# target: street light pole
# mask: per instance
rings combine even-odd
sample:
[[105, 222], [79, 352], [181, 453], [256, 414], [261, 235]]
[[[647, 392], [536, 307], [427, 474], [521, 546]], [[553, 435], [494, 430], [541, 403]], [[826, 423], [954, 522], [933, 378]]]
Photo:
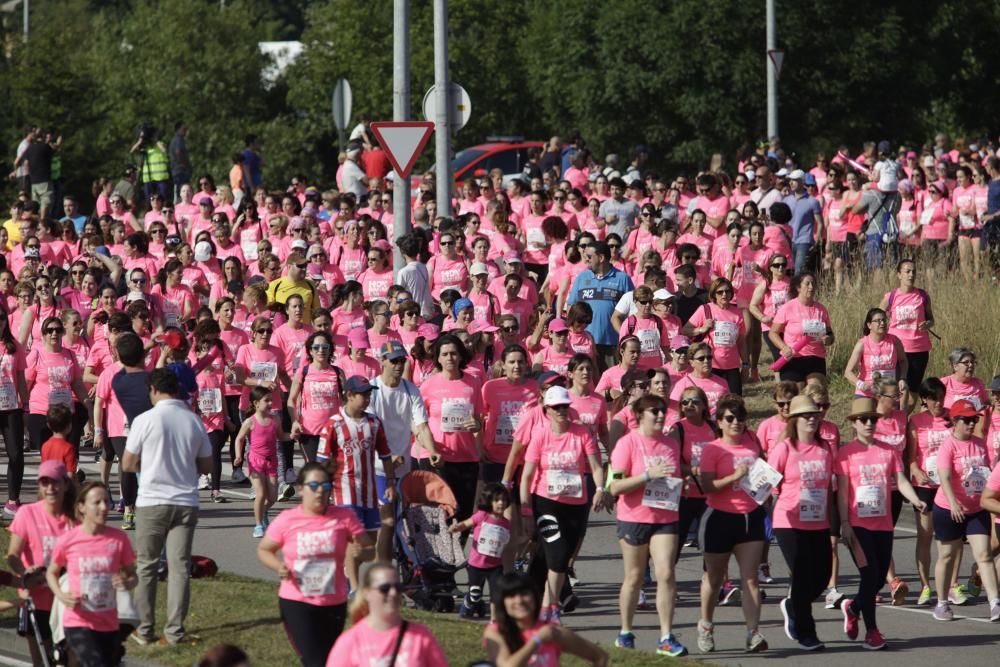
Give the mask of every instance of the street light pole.
[[[393, 121], [410, 121], [409, 0], [394, 0], [393, 45]], [[396, 173], [393, 185], [393, 226], [394, 238], [398, 239], [411, 231], [410, 212], [410, 176], [404, 178]], [[394, 268], [397, 274], [406, 265], [398, 246], [394, 254]]]
[[776, 41], [775, 0], [766, 0], [766, 45], [765, 60], [767, 76], [767, 133], [769, 138], [779, 136], [778, 123], [777, 78], [775, 68], [770, 56], [771, 52], [777, 48]]
[[434, 0], [433, 10], [434, 28], [434, 61], [436, 100], [435, 128], [436, 168], [436, 187], [437, 215], [447, 217], [451, 215], [451, 189], [452, 183], [450, 145], [451, 137], [450, 114], [450, 82], [448, 62], [448, 33], [447, 0]]

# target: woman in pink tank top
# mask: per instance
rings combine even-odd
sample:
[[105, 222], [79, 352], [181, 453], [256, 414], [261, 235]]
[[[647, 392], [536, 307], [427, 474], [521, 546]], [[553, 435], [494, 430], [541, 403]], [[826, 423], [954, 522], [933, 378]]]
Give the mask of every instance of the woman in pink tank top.
[[897, 382], [900, 393], [908, 390], [906, 380], [907, 362], [902, 343], [894, 336], [888, 333], [888, 316], [884, 310], [879, 308], [871, 308], [867, 313], [863, 327], [863, 336], [854, 347], [845, 369], [844, 376], [855, 387], [855, 396], [874, 397], [874, 386], [878, 380], [887, 379]]

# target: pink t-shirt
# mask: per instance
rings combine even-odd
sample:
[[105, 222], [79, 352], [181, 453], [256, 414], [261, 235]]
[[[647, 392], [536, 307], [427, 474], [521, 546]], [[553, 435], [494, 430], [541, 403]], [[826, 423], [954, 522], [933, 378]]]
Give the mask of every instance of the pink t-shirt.
[[101, 371], [95, 390], [95, 395], [101, 399], [106, 412], [104, 424], [108, 437], [121, 437], [125, 436], [124, 428], [126, 417], [115, 393], [112, 387], [112, 379], [123, 369], [119, 362], [115, 362]]
[[38, 345], [27, 355], [25, 377], [30, 388], [29, 401], [29, 410], [31, 414], [46, 414], [51, 404], [62, 404], [73, 410], [74, 398], [72, 386], [75, 381], [82, 379], [82, 372], [73, 353], [67, 350], [61, 350], [55, 353], [46, 351], [42, 345]]
[[320, 606], [331, 606], [346, 603], [348, 590], [344, 567], [349, 542], [365, 531], [353, 510], [329, 505], [324, 515], [309, 515], [299, 506], [281, 512], [267, 527], [266, 537], [281, 546], [283, 561], [294, 575], [281, 581], [278, 594], [280, 598]]
[[6, 345], [0, 343], [0, 411], [6, 411], [22, 409], [20, 394], [17, 390], [18, 378], [24, 375], [26, 361], [24, 352], [20, 345], [15, 341], [15, 352], [11, 354], [7, 352]]
[[[399, 627], [382, 630], [376, 630], [370, 626], [365, 618], [342, 633], [334, 645], [327, 659], [326, 667], [369, 667], [387, 665], [399, 636]], [[410, 621], [400, 644], [394, 667], [438, 667], [448, 664], [448, 660], [433, 634], [425, 625]]]
[[825, 210], [825, 216], [828, 226], [828, 240], [832, 242], [846, 242], [848, 230], [846, 225], [848, 209], [847, 204], [843, 199], [832, 199], [826, 203]]
[[504, 377], [486, 381], [482, 388], [482, 404], [485, 411], [485, 426], [483, 432], [483, 442], [488, 460], [495, 463], [506, 463], [514, 437], [514, 433], [520, 423], [524, 412], [538, 404], [539, 392], [536, 382], [526, 381], [518, 385], [513, 384]]
[[461, 429], [462, 425], [469, 417], [483, 415], [483, 407], [480, 384], [467, 373], [455, 380], [448, 380], [443, 373], [436, 373], [426, 379], [420, 386], [420, 392], [426, 405], [429, 418], [428, 422], [435, 442], [444, 460], [448, 462], [474, 462], [480, 460], [475, 444], [475, 434]]
[[632, 315], [623, 322], [619, 332], [620, 340], [630, 335], [637, 337], [640, 342], [640, 357], [636, 367], [641, 370], [647, 370], [661, 367], [663, 363], [663, 347], [669, 346], [670, 334], [664, 321], [654, 316], [642, 318]]
[[102, 632], [118, 631], [117, 591], [112, 584], [112, 577], [126, 567], [135, 563], [136, 557], [126, 533], [106, 525], [100, 534], [89, 535], [80, 527], [73, 528], [58, 538], [51, 556], [51, 562], [66, 567], [70, 593], [80, 596], [80, 603], [74, 608], [65, 608], [63, 612], [63, 627], [80, 627]]
[[792, 445], [791, 441], [786, 439], [774, 445], [768, 454], [768, 463], [783, 475], [773, 515], [774, 528], [790, 528], [802, 530], [828, 530], [831, 481], [833, 474], [834, 454], [820, 441]]
[[[278, 369], [284, 367], [284, 358], [281, 350], [272, 344], [260, 350], [254, 343], [248, 343], [239, 348], [236, 359], [236, 365], [242, 369], [246, 378], [253, 378], [254, 380], [275, 382], [275, 388], [272, 393], [272, 398], [275, 409], [282, 405], [281, 395], [279, 390]], [[250, 406], [250, 387], [244, 387], [240, 403], [240, 410], [247, 410]]]
[[[896, 344], [898, 339], [891, 334], [887, 334], [881, 341], [876, 341], [871, 335], [867, 335], [862, 338], [862, 351], [858, 367], [860, 379], [869, 384], [873, 382], [874, 374], [878, 373], [881, 378], [897, 379], [897, 365], [899, 361]], [[874, 397], [874, 393], [869, 390], [863, 390], [859, 393], [856, 389], [855, 393], [869, 397]]]
[[510, 539], [512, 527], [510, 521], [503, 517], [496, 517], [487, 512], [480, 510], [473, 514], [472, 519], [474, 527], [473, 532], [473, 544], [468, 561], [469, 565], [482, 569], [488, 569], [502, 565], [502, 553]]
[[628, 369], [623, 368], [619, 363], [605, 370], [595, 388], [595, 391], [603, 395], [609, 390], [622, 391], [621, 380]]
[[365, 301], [384, 300], [387, 298], [388, 292], [393, 283], [393, 273], [391, 267], [388, 270], [380, 272], [372, 270], [366, 270], [360, 273], [357, 279], [362, 286]]
[[[275, 328], [271, 340], [271, 344], [282, 352], [285, 370], [291, 378], [297, 371], [302, 361], [305, 343], [312, 331], [312, 327], [304, 324], [295, 329], [289, 322]], [[291, 387], [282, 387], [286, 391]]]
[[918, 329], [919, 325], [926, 321], [926, 304], [928, 300], [926, 293], [921, 290], [915, 289], [905, 293], [897, 289], [885, 294], [888, 303], [889, 325], [889, 333], [897, 337], [902, 343], [905, 352], [925, 352], [931, 349], [930, 335], [927, 331]]
[[766, 454], [770, 454], [771, 449], [774, 444], [782, 440], [785, 429], [788, 423], [778, 415], [773, 415], [760, 423], [757, 429], [756, 434], [763, 450]]
[[877, 442], [867, 446], [855, 440], [841, 448], [837, 455], [835, 467], [836, 473], [845, 477], [848, 485], [849, 522], [851, 526], [865, 528], [869, 530], [891, 532], [893, 528], [890, 504], [890, 481], [899, 471], [897, 460], [893, 450]]
[[710, 413], [714, 418], [717, 403], [719, 398], [730, 391], [727, 384], [717, 376], [712, 375], [706, 378], [701, 378], [692, 373], [686, 373], [673, 387], [670, 394], [670, 399], [674, 404], [678, 403], [684, 390], [692, 386], [700, 388], [704, 391], [708, 400]]
[[996, 467], [1000, 460], [1000, 412], [992, 404], [987, 410], [985, 421], [986, 425], [985, 438], [991, 468]]
[[[21, 538], [23, 546], [20, 558], [25, 568], [30, 569], [38, 567], [47, 568], [51, 561], [51, 556], [57, 540], [62, 535], [72, 526], [65, 516], [54, 517], [45, 508], [45, 501], [39, 501], [34, 503], [22, 505], [9, 527], [11, 533]], [[51, 610], [54, 596], [47, 584], [43, 583], [29, 591], [36, 608], [45, 611]]]
[[[220, 338], [226, 346], [226, 361], [235, 363], [238, 351], [241, 346], [250, 342], [250, 338], [245, 331], [234, 326], [228, 329], [223, 329], [220, 334]], [[243, 385], [230, 381], [235, 380], [235, 373], [229, 375], [225, 389], [225, 396], [237, 396], [241, 394]]]
[[[610, 458], [610, 468], [617, 473], [624, 473], [625, 477], [640, 475], [654, 466], [661, 465], [672, 466], [674, 471], [670, 476], [679, 486], [682, 475], [679, 442], [663, 434], [650, 438], [635, 430], [622, 437], [615, 446]], [[649, 481], [630, 492], [617, 496], [616, 515], [620, 521], [662, 525], [673, 523], [679, 519], [676, 503], [680, 496], [680, 488], [673, 503], [668, 500], [668, 481], [664, 478]], [[672, 504], [674, 509], [666, 507]]]
[[[683, 419], [676, 423], [678, 430], [678, 435], [682, 440], [682, 462], [686, 462], [691, 468], [700, 468], [702, 455], [705, 446], [717, 439], [717, 435], [709, 422], [704, 422], [700, 425], [696, 426], [687, 419]], [[684, 496], [691, 498], [704, 498], [705, 494], [698, 484], [692, 479], [687, 480], [684, 490]]]
[[[959, 440], [953, 436], [947, 436], [938, 451], [938, 469], [951, 471], [949, 483], [957, 501], [965, 514], [980, 512], [980, 497], [990, 475], [989, 459], [984, 441], [980, 438], [973, 436], [966, 440]], [[938, 487], [933, 504], [949, 511], [951, 506], [942, 487]]]
[[[996, 493], [1000, 493], [1000, 466], [993, 467], [993, 469], [987, 481], [986, 487]], [[1000, 516], [994, 521], [998, 524], [1000, 524]]]
[[953, 375], [940, 378], [945, 387], [946, 392], [943, 404], [946, 409], [959, 400], [966, 400], [973, 404], [976, 410], [981, 411], [990, 404], [989, 395], [984, 384], [979, 378], [973, 377], [966, 383], [959, 382]]
[[738, 345], [738, 340], [747, 334], [741, 311], [732, 304], [725, 310], [715, 304], [707, 304], [708, 314], [705, 308], [698, 308], [689, 319], [688, 323], [697, 328], [703, 326], [708, 316], [715, 322], [711, 330], [706, 336], [705, 340], [713, 351], [712, 367], [721, 370], [732, 370], [740, 367], [741, 361]]
[[430, 275], [431, 295], [435, 300], [439, 300], [442, 291], [446, 289], [455, 289], [464, 295], [467, 291], [469, 278], [468, 269], [464, 261], [460, 257], [450, 261], [442, 255], [436, 255], [429, 260], [427, 267]]
[[[941, 445], [951, 432], [950, 424], [945, 417], [934, 417], [927, 411], [914, 414], [910, 418], [910, 424], [916, 435], [915, 462], [918, 466], [930, 479], [930, 483], [921, 486], [932, 488], [938, 486], [937, 463], [937, 454]], [[916, 479], [912, 479], [913, 484], [917, 485]]]
[[602, 396], [594, 392], [579, 396], [570, 390], [571, 408], [578, 415], [574, 419], [575, 423], [587, 426], [597, 435], [601, 425], [607, 424], [607, 403]]
[[[731, 475], [739, 465], [743, 464], [749, 467], [761, 456], [761, 450], [748, 433], [744, 433], [740, 443], [734, 446], [728, 444], [720, 437], [704, 446], [701, 458], [701, 473], [713, 473], [717, 480]], [[758, 507], [757, 502], [740, 487], [740, 480], [716, 492], [706, 492], [707, 504], [711, 508], [730, 513], [743, 514], [749, 513]]]
[[949, 216], [953, 214], [951, 203], [947, 200], [942, 198], [935, 203], [932, 201], [925, 206], [920, 216], [920, 220], [922, 228], [922, 235], [925, 240], [944, 241], [948, 237], [949, 221]]
[[303, 365], [297, 375], [301, 385], [301, 401], [299, 405], [299, 421], [304, 433], [310, 435], [319, 435], [327, 420], [339, 411], [341, 406], [341, 383], [340, 376], [332, 365], [325, 370], [312, 365]]
[[786, 344], [794, 348], [797, 341], [804, 336], [809, 336], [812, 340], [803, 347], [798, 354], [803, 357], [809, 356], [822, 358], [826, 358], [827, 351], [822, 341], [828, 330], [832, 330], [832, 325], [827, 310], [822, 304], [815, 302], [809, 306], [803, 305], [797, 297], [789, 301], [779, 308], [774, 319], [774, 324], [785, 324], [782, 338]]
[[563, 434], [554, 434], [549, 426], [532, 431], [525, 457], [525, 462], [535, 462], [537, 467], [529, 489], [536, 495], [569, 505], [581, 505], [587, 503], [587, 494], [583, 476], [589, 469], [588, 455], [599, 456], [597, 441], [589, 428], [571, 422]]

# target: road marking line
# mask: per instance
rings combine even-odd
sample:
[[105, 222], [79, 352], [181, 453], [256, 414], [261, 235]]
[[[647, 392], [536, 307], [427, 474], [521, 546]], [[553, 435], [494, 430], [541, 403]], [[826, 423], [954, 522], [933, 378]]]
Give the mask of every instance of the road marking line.
[[[910, 608], [901, 606], [879, 605], [878, 609], [890, 609], [896, 611], [902, 611], [911, 613], [915, 613], [933, 616], [933, 612], [929, 610]], [[987, 618], [977, 618], [955, 615], [953, 620], [968, 620], [982, 623], [991, 624], [991, 621]]]

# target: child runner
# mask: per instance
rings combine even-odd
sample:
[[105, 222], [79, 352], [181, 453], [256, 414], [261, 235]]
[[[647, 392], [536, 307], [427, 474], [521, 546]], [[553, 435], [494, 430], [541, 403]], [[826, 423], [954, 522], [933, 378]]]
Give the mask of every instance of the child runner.
[[511, 536], [512, 524], [503, 514], [510, 504], [510, 495], [506, 488], [497, 482], [485, 486], [481, 494], [477, 512], [467, 520], [450, 525], [449, 532], [458, 533], [473, 529], [473, 545], [468, 561], [469, 590], [459, 610], [459, 615], [467, 619], [475, 613], [484, 616], [485, 606], [482, 597], [484, 584], [488, 581], [490, 586], [490, 622], [496, 621], [497, 584], [503, 572], [502, 555]]
[[268, 522], [267, 510], [276, 502], [278, 481], [277, 444], [280, 439], [290, 437], [281, 427], [279, 422], [272, 413], [273, 402], [271, 389], [264, 386], [254, 386], [250, 393], [254, 413], [245, 420], [237, 436], [237, 452], [234, 465], [239, 466], [243, 464], [246, 441], [249, 436], [250, 446], [246, 459], [254, 491], [254, 510], [255, 526], [253, 532], [253, 538], [263, 538]]

